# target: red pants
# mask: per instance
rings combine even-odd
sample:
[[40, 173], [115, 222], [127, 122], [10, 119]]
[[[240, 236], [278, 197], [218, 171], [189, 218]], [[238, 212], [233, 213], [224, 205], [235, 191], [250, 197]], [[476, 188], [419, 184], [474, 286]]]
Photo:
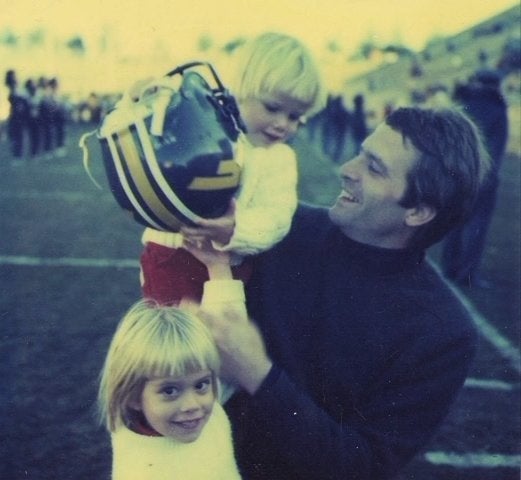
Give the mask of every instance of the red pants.
[[[165, 305], [178, 305], [182, 298], [193, 300], [200, 304], [203, 291], [203, 283], [209, 279], [206, 266], [198, 260], [186, 250], [167, 247], [148, 241], [141, 256], [141, 266], [143, 277], [142, 291], [145, 298], [149, 298]], [[247, 282], [251, 275], [252, 271], [251, 261], [246, 258], [241, 265], [232, 268], [233, 278]]]

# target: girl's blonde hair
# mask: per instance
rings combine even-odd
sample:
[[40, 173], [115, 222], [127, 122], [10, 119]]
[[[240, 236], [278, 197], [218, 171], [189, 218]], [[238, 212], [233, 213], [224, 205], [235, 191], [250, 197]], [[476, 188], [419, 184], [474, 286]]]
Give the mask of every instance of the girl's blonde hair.
[[275, 93], [283, 94], [309, 105], [307, 116], [311, 116], [324, 108], [327, 95], [320, 72], [309, 50], [296, 38], [284, 34], [268, 32], [255, 38], [241, 47], [235, 67], [235, 74], [230, 84], [230, 89], [239, 102], [245, 99], [260, 97], [264, 94]]
[[141, 300], [131, 307], [121, 321], [112, 339], [101, 374], [98, 401], [100, 419], [106, 426], [109, 431], [113, 431], [128, 418], [129, 404], [133, 401], [138, 401], [146, 380], [153, 376], [181, 376], [204, 369], [209, 369], [216, 377], [220, 364], [218, 352], [210, 332], [200, 319], [177, 308], [168, 306], [161, 306], [150, 300]]

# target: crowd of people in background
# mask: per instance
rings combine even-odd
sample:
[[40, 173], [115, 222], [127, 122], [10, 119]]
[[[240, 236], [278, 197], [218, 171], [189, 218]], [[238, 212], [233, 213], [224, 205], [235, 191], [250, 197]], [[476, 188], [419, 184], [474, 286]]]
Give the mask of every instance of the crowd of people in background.
[[41, 156], [47, 159], [64, 157], [66, 153], [65, 140], [66, 108], [60, 94], [59, 81], [56, 77], [51, 78], [41, 77], [37, 79], [29, 78], [24, 81], [19, 79], [15, 70], [7, 70], [5, 77], [5, 84], [8, 92], [9, 114], [7, 121], [7, 137], [10, 144], [12, 156], [16, 163], [26, 159], [35, 159]]
[[353, 107], [347, 105], [344, 96], [329, 94], [326, 106], [320, 113], [308, 120], [307, 127], [310, 140], [317, 143], [320, 152], [336, 163], [342, 162], [356, 153], [368, 132], [364, 102], [364, 96], [360, 94], [355, 95], [353, 99]]
[[35, 78], [20, 79], [15, 70], [10, 69], [5, 72], [4, 84], [6, 88], [5, 98], [0, 98], [0, 105], [7, 108], [2, 108], [5, 113], [0, 116], [0, 140], [9, 142], [9, 151], [13, 160], [13, 165], [20, 165], [28, 161], [39, 159], [50, 160], [56, 158], [64, 158], [67, 154], [67, 126], [68, 122], [97, 125], [103, 117], [105, 112], [116, 102], [119, 96], [111, 95], [102, 95], [92, 92], [85, 98], [75, 102], [71, 101], [68, 95], [61, 93], [59, 78], [42, 76]]

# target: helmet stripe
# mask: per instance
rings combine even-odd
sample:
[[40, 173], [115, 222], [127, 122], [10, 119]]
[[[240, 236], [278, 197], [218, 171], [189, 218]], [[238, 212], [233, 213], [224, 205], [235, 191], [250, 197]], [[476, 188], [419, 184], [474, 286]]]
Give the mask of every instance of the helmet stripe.
[[173, 231], [177, 231], [181, 225], [178, 219], [168, 211], [156, 194], [149, 181], [143, 168], [140, 156], [136, 147], [134, 139], [129, 127], [115, 134], [127, 167], [136, 189], [140, 196], [147, 199], [147, 204], [155, 215]]
[[[113, 162], [112, 164], [116, 171], [120, 187], [121, 187], [126, 198], [135, 209], [135, 213], [151, 226], [159, 230], [163, 230], [167, 226], [161, 226], [146, 213], [141, 206], [142, 202], [137, 198], [135, 196], [127, 180], [127, 174], [125, 173], [126, 169], [122, 163], [120, 153], [116, 143], [117, 142], [116, 135], [114, 134], [105, 139], [109, 148]], [[119, 187], [114, 192], [121, 203], [122, 200], [119, 194]], [[110, 162], [107, 162], [109, 169], [110, 167]], [[126, 209], [128, 209], [125, 205], [121, 205]]]
[[[196, 221], [199, 217], [186, 207], [172, 189], [166, 180], [156, 160], [151, 162], [145, 162], [146, 171], [151, 173], [151, 177], [149, 174], [150, 181], [155, 181], [159, 192], [166, 197], [168, 201], [165, 205], [172, 205], [177, 213], [181, 214], [182, 218], [186, 218], [190, 221]], [[139, 137], [140, 144], [143, 149], [144, 154], [146, 158], [155, 158], [156, 154], [151, 142], [150, 139], [145, 122], [140, 121], [135, 123], [131, 128], [135, 128]]]

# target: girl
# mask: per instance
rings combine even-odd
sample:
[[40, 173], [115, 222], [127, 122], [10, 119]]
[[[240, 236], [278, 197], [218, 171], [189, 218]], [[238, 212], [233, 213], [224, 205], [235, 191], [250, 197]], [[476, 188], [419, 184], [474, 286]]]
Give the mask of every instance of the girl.
[[194, 315], [174, 307], [161, 306], [149, 300], [142, 300], [134, 305], [123, 318], [112, 340], [101, 375], [98, 400], [101, 418], [111, 434], [113, 455], [112, 480], [165, 480], [180, 479], [207, 480], [241, 480], [235, 462], [229, 421], [221, 405], [216, 401], [218, 393], [217, 374], [220, 362], [215, 344], [206, 326]]
[[147, 228], [141, 238], [145, 247], [141, 257], [142, 286], [144, 296], [165, 304], [177, 305], [184, 298], [200, 301], [204, 281], [208, 279], [208, 273], [204, 265], [185, 249], [181, 248], [186, 240], [196, 243], [209, 240], [217, 250], [232, 252], [233, 277], [247, 281], [252, 268], [245, 257], [269, 249], [287, 234], [297, 203], [297, 170], [295, 154], [285, 143], [293, 136], [306, 117], [319, 111], [325, 103], [325, 92], [319, 72], [307, 48], [293, 37], [276, 33], [265, 33], [244, 47], [237, 64], [237, 72], [231, 90], [238, 102], [242, 118], [247, 128], [247, 134], [239, 139], [238, 148], [242, 153], [236, 157], [242, 162], [241, 185], [237, 198], [233, 200], [228, 214], [216, 219], [201, 219], [195, 227], [183, 227], [179, 233], [163, 232]]

